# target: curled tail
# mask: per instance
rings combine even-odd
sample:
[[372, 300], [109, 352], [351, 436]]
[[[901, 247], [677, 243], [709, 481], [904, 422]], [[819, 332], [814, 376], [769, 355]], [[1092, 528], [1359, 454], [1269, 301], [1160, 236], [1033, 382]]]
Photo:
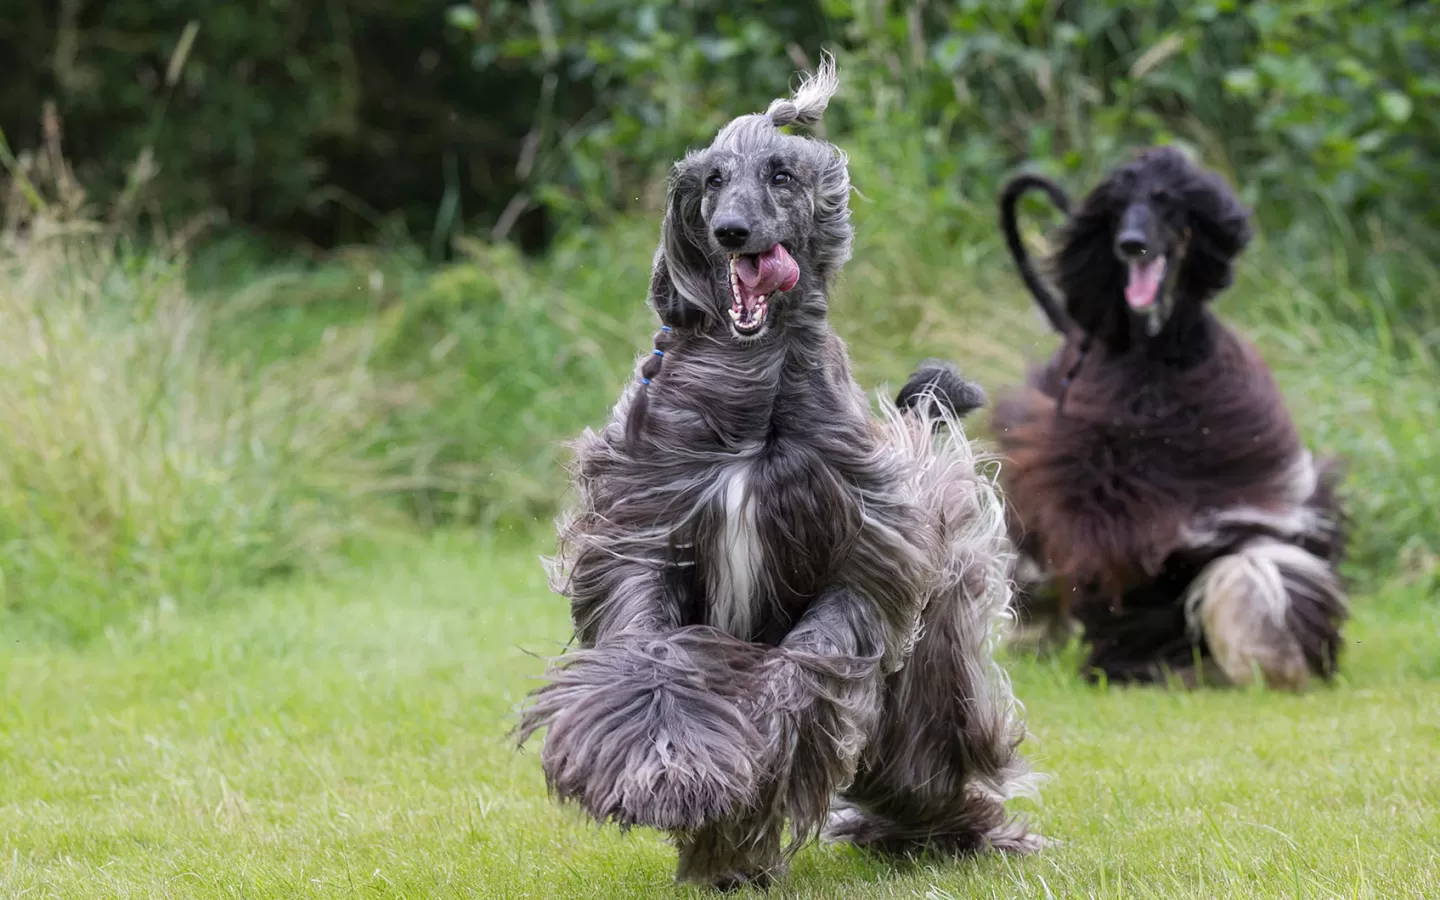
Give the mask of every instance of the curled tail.
[[979, 385], [964, 378], [954, 366], [941, 360], [930, 359], [923, 361], [895, 397], [895, 406], [902, 411], [920, 414], [941, 423], [946, 418], [962, 419], [971, 412], [984, 406], [988, 400], [984, 391]]
[[1061, 334], [1067, 334], [1074, 330], [1075, 326], [1063, 309], [1059, 300], [1037, 273], [1021, 238], [1018, 228], [1017, 207], [1024, 194], [1033, 189], [1043, 190], [1062, 213], [1069, 215], [1069, 200], [1063, 189], [1052, 180], [1036, 174], [1022, 174], [1014, 177], [1003, 188], [999, 202], [1001, 228], [1009, 250], [1016, 263], [1024, 282], [1054, 329]]

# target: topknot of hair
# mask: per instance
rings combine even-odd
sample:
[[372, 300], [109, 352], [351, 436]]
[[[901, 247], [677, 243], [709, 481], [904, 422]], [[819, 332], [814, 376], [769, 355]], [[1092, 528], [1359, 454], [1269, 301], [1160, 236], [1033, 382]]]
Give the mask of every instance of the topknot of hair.
[[766, 114], [776, 128], [792, 124], [811, 126], [820, 122], [831, 98], [837, 92], [839, 85], [837, 70], [833, 55], [823, 54], [820, 64], [813, 75], [803, 76], [800, 85], [789, 99], [776, 99], [769, 105]]

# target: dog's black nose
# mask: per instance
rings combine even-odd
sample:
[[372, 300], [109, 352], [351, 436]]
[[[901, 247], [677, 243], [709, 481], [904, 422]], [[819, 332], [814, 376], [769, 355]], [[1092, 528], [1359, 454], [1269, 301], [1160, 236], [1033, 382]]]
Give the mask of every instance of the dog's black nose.
[[736, 249], [744, 245], [748, 239], [750, 232], [748, 226], [743, 220], [736, 218], [726, 218], [715, 221], [713, 228], [713, 232], [718, 242], [727, 249]]
[[1147, 255], [1149, 248], [1144, 235], [1138, 231], [1130, 230], [1119, 235], [1116, 245], [1121, 255], [1130, 258], [1138, 258]]

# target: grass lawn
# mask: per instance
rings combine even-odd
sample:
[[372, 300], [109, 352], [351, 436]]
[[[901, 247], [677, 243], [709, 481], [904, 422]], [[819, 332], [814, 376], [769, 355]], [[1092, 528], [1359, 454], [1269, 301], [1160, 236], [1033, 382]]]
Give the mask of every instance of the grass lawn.
[[[532, 653], [554, 653], [567, 636], [565, 603], [547, 593], [535, 557], [546, 545], [517, 538], [488, 543], [451, 535], [417, 542], [339, 578], [278, 586], [216, 612], [156, 610], [141, 627], [79, 649], [23, 641], [0, 657], [0, 897], [620, 897], [670, 894], [673, 853], [656, 833], [600, 830], [546, 799], [535, 749], [515, 754], [506, 739], [511, 711], [544, 666]], [[1029, 754], [1053, 779], [1029, 814], [1062, 845], [1036, 858], [892, 868], [845, 848], [808, 847], [773, 894], [786, 897], [1434, 897], [1440, 882], [1440, 606], [1402, 591], [1359, 601], [1343, 683], [1299, 697], [1250, 692], [1178, 693], [1087, 688], [1070, 675], [1073, 661], [1014, 661], [1010, 668], [1034, 729]]]

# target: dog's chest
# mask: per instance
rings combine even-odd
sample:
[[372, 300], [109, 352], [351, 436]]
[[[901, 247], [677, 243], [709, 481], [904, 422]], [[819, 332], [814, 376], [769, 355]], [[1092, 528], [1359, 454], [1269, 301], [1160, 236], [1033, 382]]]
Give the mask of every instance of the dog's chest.
[[786, 624], [797, 619], [810, 599], [833, 577], [838, 549], [850, 538], [858, 516], [854, 492], [845, 490], [841, 479], [813, 455], [803, 460], [794, 454], [779, 453], [725, 469], [717, 493], [702, 565], [705, 575], [706, 623], [746, 640], [768, 640], [784, 633]]
[[1094, 371], [1097, 387], [1079, 416], [1057, 417], [1054, 445], [1059, 462], [1074, 474], [1073, 489], [1125, 503], [1136, 497], [1192, 497], [1201, 507], [1238, 501], [1260, 502], [1301, 451], [1285, 410], [1270, 402], [1270, 391], [1258, 390], [1240, 373], [1222, 368], [1217, 373], [1177, 371], [1153, 366]]
[[758, 527], [757, 501], [751, 483], [751, 470], [747, 467], [735, 467], [725, 474], [718, 501], [719, 510], [708, 556], [706, 623], [743, 639], [753, 638], [759, 615], [761, 574], [764, 563], [764, 549]]

